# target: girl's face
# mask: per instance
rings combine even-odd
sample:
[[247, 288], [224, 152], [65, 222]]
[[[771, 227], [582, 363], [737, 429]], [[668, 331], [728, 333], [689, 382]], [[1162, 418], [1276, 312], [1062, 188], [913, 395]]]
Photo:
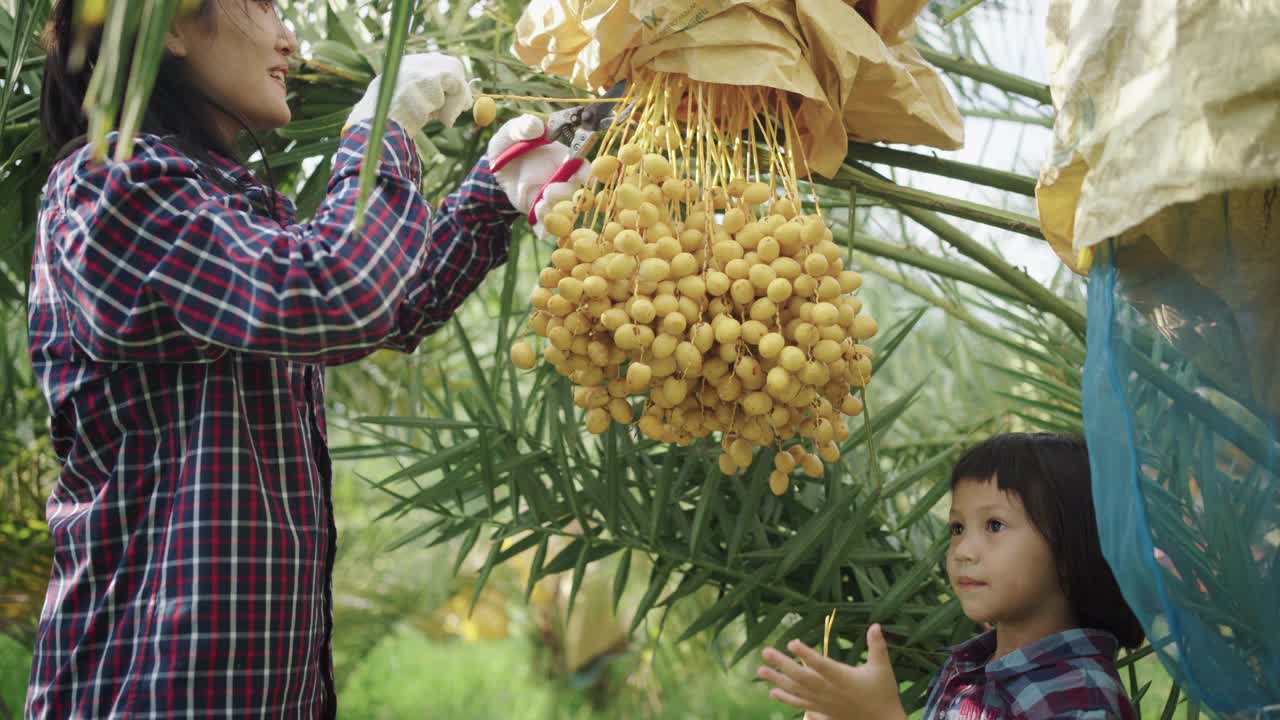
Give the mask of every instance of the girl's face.
[[[224, 107], [240, 115], [252, 129], [273, 129], [287, 125], [292, 115], [286, 100], [286, 84], [289, 57], [296, 51], [296, 38], [280, 19], [272, 0], [208, 0], [213, 6], [209, 12], [176, 21], [165, 43], [171, 53], [185, 60], [191, 82]], [[232, 137], [239, 126], [235, 121], [214, 110], [219, 126]]]
[[1068, 602], [1059, 582], [1053, 552], [1045, 539], [1032, 523], [1020, 498], [999, 489], [995, 479], [962, 478], [954, 486], [950, 516], [950, 544], [947, 555], [947, 569], [950, 581], [968, 617], [976, 622], [1020, 626], [1038, 626], [1047, 617], [1064, 612]]

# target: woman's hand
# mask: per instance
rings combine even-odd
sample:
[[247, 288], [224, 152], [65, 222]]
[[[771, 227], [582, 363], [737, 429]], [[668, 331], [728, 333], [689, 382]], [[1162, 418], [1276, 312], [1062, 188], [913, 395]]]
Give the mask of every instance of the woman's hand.
[[[402, 58], [388, 115], [411, 135], [417, 132], [429, 121], [437, 119], [450, 128], [461, 113], [472, 105], [473, 99], [463, 63], [456, 58], [438, 53], [408, 54]], [[363, 97], [353, 108], [344, 128], [374, 117], [382, 75], [372, 81]]]
[[758, 669], [758, 676], [776, 687], [770, 691], [770, 696], [788, 705], [808, 711], [805, 718], [829, 720], [906, 720], [899, 696], [897, 682], [891, 666], [886, 643], [879, 625], [873, 625], [867, 632], [868, 661], [865, 665], [851, 666], [825, 657], [798, 640], [789, 643], [788, 648], [805, 666], [773, 648], [766, 648], [762, 654], [770, 667], [763, 666]]
[[[550, 184], [546, 183], [570, 156], [571, 150], [561, 142], [553, 142], [529, 150], [509, 161], [501, 170], [495, 171], [494, 176], [514, 207], [526, 216], [535, 202], [534, 215], [537, 221], [533, 228], [540, 238], [544, 236], [542, 218], [557, 203], [571, 198], [575, 190], [589, 179], [589, 166], [584, 163], [575, 175], [564, 182]], [[515, 143], [542, 137], [545, 133], [545, 124], [539, 117], [523, 114], [503, 124], [490, 140], [486, 157], [491, 166], [496, 159]], [[538, 200], [539, 191], [543, 196]]]

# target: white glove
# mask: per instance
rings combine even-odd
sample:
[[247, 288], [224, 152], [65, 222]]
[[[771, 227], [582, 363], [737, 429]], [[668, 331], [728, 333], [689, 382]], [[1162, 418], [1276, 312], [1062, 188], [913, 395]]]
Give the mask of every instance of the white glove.
[[[496, 180], [515, 208], [526, 216], [541, 190], [544, 196], [535, 210], [536, 223], [534, 228], [539, 237], [543, 237], [542, 217], [559, 201], [570, 199], [575, 191], [590, 178], [590, 168], [586, 163], [566, 182], [547, 185], [548, 181], [571, 155], [570, 149], [562, 143], [554, 142], [525, 152], [494, 173]], [[517, 142], [539, 138], [545, 134], [545, 123], [537, 116], [523, 115], [504, 123], [490, 140], [486, 157], [490, 166], [505, 151]]]
[[[474, 102], [462, 62], [456, 58], [438, 53], [409, 54], [402, 58], [388, 115], [411, 135], [417, 132], [430, 121], [437, 119], [450, 128], [459, 115]], [[353, 108], [344, 127], [374, 118], [382, 75], [372, 81], [363, 97]]]

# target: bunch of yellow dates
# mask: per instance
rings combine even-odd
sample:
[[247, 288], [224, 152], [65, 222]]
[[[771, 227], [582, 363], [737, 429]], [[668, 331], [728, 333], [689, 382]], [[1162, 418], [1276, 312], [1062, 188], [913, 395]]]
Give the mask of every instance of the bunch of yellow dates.
[[[636, 424], [643, 436], [678, 445], [721, 433], [720, 470], [731, 475], [751, 464], [755, 447], [777, 448], [769, 484], [775, 493], [784, 494], [794, 469], [821, 478], [825, 463], [840, 459], [838, 443], [849, 437], [847, 418], [862, 413], [863, 402], [850, 390], [866, 386], [872, 374], [872, 351], [861, 342], [878, 332], [875, 320], [862, 312], [859, 274], [845, 267], [845, 255], [816, 207], [805, 212], [790, 150], [796, 129], [784, 96], [766, 89], [704, 84], [657, 74], [631, 96], [636, 108], [630, 122], [613, 126], [591, 168], [591, 181], [544, 217], [545, 228], [559, 243], [531, 296], [530, 329], [546, 340], [541, 356], [575, 385], [574, 401], [586, 411], [586, 429], [601, 434], [613, 423]], [[535, 351], [522, 340], [511, 349], [517, 367], [534, 367]], [[632, 402], [637, 397], [643, 400], [637, 417]]]

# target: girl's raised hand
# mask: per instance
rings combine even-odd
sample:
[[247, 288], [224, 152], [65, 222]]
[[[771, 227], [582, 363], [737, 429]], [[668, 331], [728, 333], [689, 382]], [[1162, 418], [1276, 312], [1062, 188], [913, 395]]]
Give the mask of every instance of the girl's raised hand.
[[865, 665], [851, 666], [825, 657], [799, 640], [790, 642], [787, 647], [804, 665], [773, 648], [766, 648], [762, 654], [768, 665], [758, 668], [758, 676], [775, 686], [770, 692], [770, 696], [788, 705], [808, 711], [808, 718], [825, 716], [829, 720], [906, 720], [906, 715], [899, 697], [897, 681], [893, 672], [881, 627], [877, 624], [870, 627], [867, 634], [868, 661]]

